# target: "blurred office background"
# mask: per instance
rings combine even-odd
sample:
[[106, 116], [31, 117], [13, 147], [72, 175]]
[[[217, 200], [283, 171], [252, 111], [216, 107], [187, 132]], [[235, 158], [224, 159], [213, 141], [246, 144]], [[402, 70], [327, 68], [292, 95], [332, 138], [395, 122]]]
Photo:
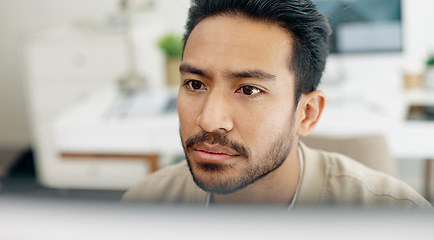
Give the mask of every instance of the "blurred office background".
[[[75, 0], [0, 0], [0, 194], [7, 195], [119, 200], [125, 190], [151, 172], [182, 159], [183, 155], [178, 134], [178, 123], [175, 105], [176, 85], [170, 80], [178, 61], [169, 53], [164, 51], [159, 43], [164, 37], [171, 45], [182, 34], [190, 0]], [[328, 105], [322, 120], [312, 136], [318, 139], [331, 139], [344, 147], [324, 146], [338, 149], [350, 149], [341, 144], [350, 140], [370, 139], [370, 143], [377, 144], [379, 135], [383, 152], [380, 158], [389, 161], [378, 168], [404, 181], [428, 198], [433, 191], [434, 181], [431, 177], [431, 162], [434, 156], [434, 60], [434, 31], [431, 26], [434, 1], [427, 0], [315, 0], [318, 6], [328, 17], [334, 31], [331, 54], [321, 86], [328, 98]], [[315, 139], [305, 139], [315, 145]]]

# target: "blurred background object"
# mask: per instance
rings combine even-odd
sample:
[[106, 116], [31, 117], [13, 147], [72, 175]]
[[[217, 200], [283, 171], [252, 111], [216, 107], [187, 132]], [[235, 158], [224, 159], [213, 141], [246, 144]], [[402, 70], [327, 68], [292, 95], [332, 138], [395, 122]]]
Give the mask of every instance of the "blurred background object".
[[146, 87], [146, 78], [142, 76], [137, 70], [137, 53], [134, 41], [133, 43], [132, 29], [134, 25], [134, 15], [148, 11], [150, 11], [154, 5], [154, 1], [150, 0], [122, 0], [120, 4], [121, 5], [123, 22], [123, 32], [125, 40], [125, 44], [127, 49], [128, 65], [128, 69], [125, 75], [121, 77], [119, 81], [120, 89], [128, 94], [132, 92], [137, 91]]
[[[327, 64], [327, 70], [325, 74], [323, 82], [329, 84], [335, 83], [340, 83], [348, 78], [347, 74], [351, 74], [352, 70], [347, 70], [351, 65], [355, 64], [351, 56], [363, 54], [375, 56], [379, 54], [392, 56], [400, 54], [403, 48], [403, 45], [401, 0], [314, 0], [320, 11], [326, 15], [333, 32], [330, 44], [331, 57]], [[381, 72], [381, 69], [376, 71]], [[362, 67], [356, 66], [360, 69]]]
[[426, 63], [427, 67], [425, 79], [425, 84], [427, 88], [429, 88], [434, 89], [434, 53], [431, 53]]
[[333, 32], [331, 40], [331, 53], [337, 53], [384, 52], [397, 52], [402, 50], [402, 28], [401, 5], [401, 0], [314, 0], [320, 11], [328, 17], [328, 20]]
[[383, 135], [363, 135], [363, 136], [343, 138], [333, 137], [309, 136], [300, 139], [309, 147], [342, 154], [352, 158], [373, 169], [387, 174], [391, 176], [397, 177], [396, 168], [396, 162], [389, 150], [389, 147], [386, 140]]
[[179, 73], [179, 65], [181, 64], [181, 60], [183, 48], [183, 41], [182, 36], [173, 33], [169, 33], [162, 36], [159, 40], [159, 47], [164, 53], [166, 60], [166, 82], [169, 87], [178, 87], [179, 85], [180, 74]]
[[[53, 124], [56, 117], [74, 105], [84, 101], [106, 85], [117, 86], [120, 79], [126, 76], [146, 76], [148, 90], [157, 92], [166, 90], [165, 82], [164, 57], [158, 48], [158, 40], [164, 33], [171, 32], [182, 33], [190, 0], [138, 1], [100, 0], [86, 1], [61, 1], [43, 0], [37, 1], [13, 0], [0, 0], [0, 86], [2, 100], [0, 104], [0, 145], [2, 150], [1, 161], [7, 170], [14, 173], [16, 169], [20, 170], [19, 156], [29, 149], [34, 153], [32, 157], [28, 156], [24, 158], [26, 162], [35, 160], [35, 172], [38, 182], [45, 192], [51, 188], [64, 190], [75, 189], [104, 189], [122, 191], [147, 174], [148, 165], [142, 161], [126, 161], [92, 158], [88, 161], [64, 161], [56, 147], [56, 143], [53, 138]], [[123, 95], [118, 98], [126, 109], [138, 109]], [[137, 99], [141, 99], [142, 94], [138, 92]], [[6, 187], [10, 192], [14, 187]], [[5, 181], [10, 185], [12, 181]]]
[[[84, 197], [97, 195], [117, 200], [125, 190], [151, 172], [183, 159], [178, 130], [179, 126], [176, 110], [176, 89], [179, 79], [178, 67], [182, 35], [190, 0], [94, 0], [90, 1], [44, 0], [0, 0], [0, 145], [3, 186], [1, 193], [12, 194], [19, 188], [20, 194], [37, 192], [70, 197], [75, 194]], [[376, 135], [384, 138], [397, 169], [396, 176], [426, 196], [432, 191], [431, 162], [433, 158], [434, 123], [430, 117], [434, 101], [431, 55], [434, 51], [434, 30], [430, 27], [430, 18], [434, 10], [434, 2], [429, 0], [313, 0], [326, 15], [334, 31], [331, 44], [331, 53], [320, 88], [326, 93], [328, 103], [320, 122], [312, 137], [339, 139], [353, 139]]]

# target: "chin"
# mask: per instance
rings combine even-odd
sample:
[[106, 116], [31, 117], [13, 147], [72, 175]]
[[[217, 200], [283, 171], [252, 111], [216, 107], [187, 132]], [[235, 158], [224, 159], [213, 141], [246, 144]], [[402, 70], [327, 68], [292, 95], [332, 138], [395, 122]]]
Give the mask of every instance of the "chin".
[[219, 164], [206, 164], [190, 163], [190, 161], [187, 161], [194, 181], [198, 187], [207, 192], [215, 193], [220, 194], [229, 194], [237, 191], [243, 188], [247, 185], [242, 180], [242, 174], [235, 167]]

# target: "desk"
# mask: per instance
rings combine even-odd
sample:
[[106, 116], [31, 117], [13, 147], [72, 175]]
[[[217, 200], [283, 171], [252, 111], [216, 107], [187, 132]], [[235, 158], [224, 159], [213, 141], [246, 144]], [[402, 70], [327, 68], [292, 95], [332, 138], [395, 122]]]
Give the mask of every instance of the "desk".
[[[177, 112], [173, 111], [166, 112], [165, 108], [169, 102], [172, 96], [170, 94], [162, 92], [156, 93], [140, 93], [128, 96], [119, 92], [115, 86], [107, 86], [86, 101], [81, 102], [59, 116], [56, 120], [54, 126], [54, 136], [56, 140], [56, 147], [61, 152], [73, 153], [141, 155], [152, 154], [183, 154], [179, 136], [179, 124]], [[137, 106], [130, 98], [134, 98], [139, 101], [148, 100], [151, 102], [146, 105], [141, 105]]]
[[120, 93], [114, 84], [102, 88], [86, 100], [77, 103], [60, 114], [53, 123], [54, 150], [58, 160], [46, 164], [50, 171], [65, 172], [57, 177], [63, 180], [50, 179], [60, 188], [84, 188], [88, 186], [92, 188], [119, 189], [125, 190], [142, 179], [148, 174], [171, 163], [171, 159], [184, 154], [180, 142], [178, 117], [176, 111], [170, 111], [164, 110], [172, 98], [170, 94], [162, 92], [156, 93], [140, 93], [133, 95], [128, 95]]

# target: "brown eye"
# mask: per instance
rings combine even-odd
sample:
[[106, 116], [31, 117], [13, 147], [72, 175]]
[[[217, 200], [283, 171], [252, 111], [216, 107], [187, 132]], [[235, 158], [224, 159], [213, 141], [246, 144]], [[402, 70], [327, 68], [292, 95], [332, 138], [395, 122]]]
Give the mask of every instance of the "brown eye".
[[203, 83], [199, 82], [201, 81], [192, 80], [188, 83], [190, 87], [190, 88], [195, 90], [199, 90], [203, 87]]
[[241, 92], [245, 95], [255, 95], [261, 92], [262, 91], [258, 89], [258, 88], [250, 86], [244, 86], [241, 88]]

